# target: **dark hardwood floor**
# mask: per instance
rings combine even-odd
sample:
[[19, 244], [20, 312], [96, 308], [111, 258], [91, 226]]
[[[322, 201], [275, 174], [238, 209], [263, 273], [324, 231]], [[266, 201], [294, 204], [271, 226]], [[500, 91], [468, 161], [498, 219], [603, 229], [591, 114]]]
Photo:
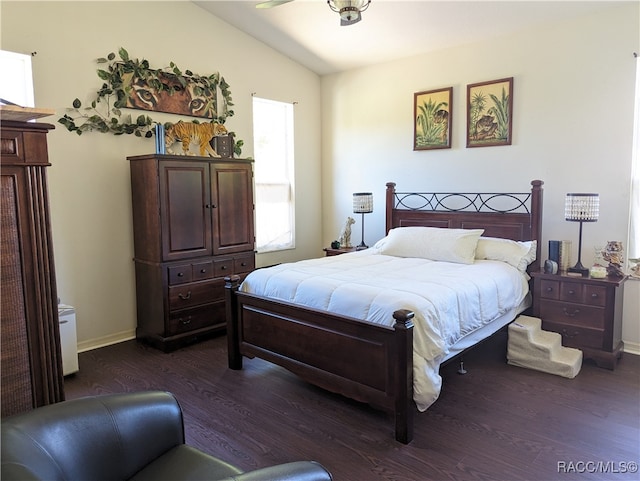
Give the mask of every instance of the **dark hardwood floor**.
[[304, 383], [287, 371], [259, 359], [245, 360], [242, 372], [226, 369], [226, 337], [212, 339], [166, 354], [134, 341], [127, 342], [79, 354], [80, 372], [64, 380], [67, 400], [86, 395], [156, 389], [174, 392], [184, 409], [187, 443], [247, 470], [295, 460], [315, 459], [327, 467], [338, 481], [402, 480], [494, 480], [640, 480], [635, 468], [640, 459], [640, 357], [625, 354], [615, 371], [604, 370], [587, 361], [578, 376], [572, 380], [505, 364], [506, 334], [501, 333], [465, 356], [466, 376], [456, 374], [457, 364], [443, 366], [444, 387], [439, 399], [426, 413], [416, 413], [414, 442], [407, 446], [393, 441], [393, 423], [386, 414]]

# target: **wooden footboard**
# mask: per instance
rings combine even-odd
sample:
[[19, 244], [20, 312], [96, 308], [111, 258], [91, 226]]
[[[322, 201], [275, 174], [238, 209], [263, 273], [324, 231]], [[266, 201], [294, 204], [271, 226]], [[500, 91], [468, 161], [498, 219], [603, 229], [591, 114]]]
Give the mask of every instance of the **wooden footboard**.
[[245, 293], [238, 291], [240, 277], [226, 277], [226, 304], [229, 368], [242, 369], [242, 356], [257, 357], [282, 366], [309, 382], [327, 390], [338, 393], [392, 413], [395, 418], [395, 439], [405, 444], [413, 439], [413, 418], [416, 408], [413, 402], [413, 312], [404, 309], [394, 312], [395, 326], [391, 328], [327, 313]]

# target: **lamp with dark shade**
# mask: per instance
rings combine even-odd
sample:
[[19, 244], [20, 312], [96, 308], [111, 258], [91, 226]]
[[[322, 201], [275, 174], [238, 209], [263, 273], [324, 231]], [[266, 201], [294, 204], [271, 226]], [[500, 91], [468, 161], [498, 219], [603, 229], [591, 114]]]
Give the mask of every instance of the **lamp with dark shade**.
[[362, 214], [362, 239], [360, 245], [356, 246], [356, 250], [359, 250], [368, 248], [364, 241], [364, 214], [373, 212], [373, 198], [372, 193], [366, 193], [363, 192], [359, 193], [353, 193], [353, 212], [357, 214]]
[[575, 266], [568, 269], [567, 271], [573, 273], [578, 273], [587, 278], [589, 274], [589, 269], [585, 268], [581, 262], [582, 227], [583, 222], [597, 222], [599, 214], [599, 194], [595, 193], [567, 193], [565, 203], [565, 220], [569, 221], [580, 222], [578, 250], [578, 260]]

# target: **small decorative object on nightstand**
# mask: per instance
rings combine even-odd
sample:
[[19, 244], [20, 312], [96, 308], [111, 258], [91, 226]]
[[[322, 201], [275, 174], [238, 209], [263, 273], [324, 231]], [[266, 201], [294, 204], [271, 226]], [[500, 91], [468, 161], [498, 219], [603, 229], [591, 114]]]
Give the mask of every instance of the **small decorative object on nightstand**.
[[577, 277], [561, 274], [548, 274], [541, 272], [534, 272], [534, 294], [533, 315], [542, 319], [542, 329], [557, 332], [562, 335], [562, 345], [582, 350], [584, 359], [594, 359], [598, 366], [613, 370], [622, 354], [623, 345], [622, 338], [622, 312], [623, 292], [622, 285], [627, 277], [607, 277], [600, 279]]
[[624, 261], [623, 256], [623, 249], [622, 242], [618, 241], [609, 241], [606, 246], [603, 252], [603, 259], [609, 263], [606, 269], [608, 275], [615, 277], [623, 277], [624, 273], [622, 269], [622, 265]]
[[347, 248], [351, 247], [351, 226], [356, 222], [352, 217], [348, 217], [346, 221], [340, 234], [339, 240], [337, 242], [342, 246]]

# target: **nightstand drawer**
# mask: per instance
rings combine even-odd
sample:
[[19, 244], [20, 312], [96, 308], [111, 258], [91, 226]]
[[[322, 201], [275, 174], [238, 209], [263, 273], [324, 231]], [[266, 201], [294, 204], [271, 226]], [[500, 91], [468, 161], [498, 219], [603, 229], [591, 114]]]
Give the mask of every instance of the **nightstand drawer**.
[[224, 279], [212, 280], [214, 281], [197, 282], [185, 284], [179, 286], [169, 287], [169, 309], [172, 311], [208, 303], [224, 299]]
[[557, 323], [543, 320], [542, 329], [559, 333], [562, 337], [562, 345], [567, 347], [582, 348], [586, 348], [603, 349], [603, 336], [604, 332], [602, 330]]
[[566, 324], [596, 328], [604, 328], [605, 320], [605, 313], [604, 308], [564, 302], [558, 301], [547, 301], [540, 304], [540, 317], [544, 320], [549, 320]]
[[560, 298], [560, 281], [543, 279], [540, 282], [540, 297], [547, 299], [554, 299], [556, 300]]
[[560, 295], [559, 299], [562, 300], [577, 303], [581, 303], [598, 306], [606, 306], [606, 295], [607, 289], [601, 286], [587, 285], [575, 282], [562, 282], [560, 285]]
[[584, 287], [584, 302], [591, 305], [603, 307], [606, 307], [607, 303], [607, 291], [606, 287], [598, 286], [594, 286], [588, 285]]
[[540, 279], [540, 298], [566, 301], [574, 303], [579, 303], [602, 307], [606, 306], [607, 300], [607, 288], [602, 286], [590, 285], [585, 285], [581, 283], [569, 281], [561, 281], [545, 279]]

